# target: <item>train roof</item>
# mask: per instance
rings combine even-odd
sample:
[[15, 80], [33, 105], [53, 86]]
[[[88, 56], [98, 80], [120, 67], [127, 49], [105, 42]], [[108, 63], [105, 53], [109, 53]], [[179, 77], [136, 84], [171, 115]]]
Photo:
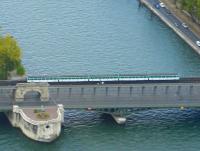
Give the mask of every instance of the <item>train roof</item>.
[[57, 79], [62, 78], [121, 78], [125, 77], [123, 78], [129, 77], [136, 78], [143, 77], [141, 78], [145, 77], [149, 78], [147, 77], [180, 77], [176, 74], [172, 74], [170, 73], [162, 74], [157, 73], [155, 74], [109, 74], [93, 75], [50, 75], [34, 76], [29, 76], [26, 78], [31, 79], [46, 78], [44, 79], [53, 78]]

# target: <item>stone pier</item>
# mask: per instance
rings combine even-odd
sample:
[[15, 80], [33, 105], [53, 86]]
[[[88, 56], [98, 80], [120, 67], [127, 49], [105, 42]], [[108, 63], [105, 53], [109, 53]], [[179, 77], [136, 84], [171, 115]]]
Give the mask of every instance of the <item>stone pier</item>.
[[116, 123], [121, 124], [125, 124], [126, 122], [126, 117], [125, 117], [121, 115], [115, 114], [111, 114], [111, 115], [116, 122]]
[[[125, 124], [127, 120], [126, 118], [127, 112], [127, 110], [125, 109], [121, 109], [121, 110], [117, 108], [109, 108], [111, 109], [106, 108], [104, 109], [97, 109], [95, 110], [95, 108], [94, 111], [95, 111], [112, 116], [112, 117], [115, 121], [117, 124]], [[88, 110], [92, 110], [94, 109], [92, 109], [93, 108], [88, 108]]]
[[61, 125], [63, 121], [64, 123], [64, 110], [63, 105], [59, 104], [59, 105], [51, 107], [22, 108], [18, 106], [17, 105], [13, 106], [13, 111], [10, 111], [6, 113], [7, 116], [12, 125], [21, 129], [21, 130], [25, 135], [31, 139], [42, 142], [51, 142], [57, 138], [58, 138], [61, 132]]

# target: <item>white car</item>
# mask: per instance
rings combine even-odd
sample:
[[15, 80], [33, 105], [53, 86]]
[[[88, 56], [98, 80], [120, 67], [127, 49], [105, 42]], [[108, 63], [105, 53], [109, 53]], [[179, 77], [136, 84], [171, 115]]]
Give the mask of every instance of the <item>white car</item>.
[[165, 4], [161, 2], [160, 4], [159, 2], [160, 7], [164, 8], [165, 6]]
[[186, 23], [182, 23], [182, 25], [184, 28], [188, 28], [188, 27]]
[[200, 41], [196, 41], [196, 44], [199, 48], [200, 46]]

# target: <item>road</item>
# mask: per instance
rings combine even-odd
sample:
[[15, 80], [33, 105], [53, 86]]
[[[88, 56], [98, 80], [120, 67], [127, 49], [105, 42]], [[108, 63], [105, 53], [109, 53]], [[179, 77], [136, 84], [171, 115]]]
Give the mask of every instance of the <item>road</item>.
[[144, 83], [138, 84], [105, 84], [97, 85], [99, 84], [83, 85], [49, 85], [49, 93], [50, 97], [48, 102], [41, 102], [36, 92], [37, 97], [33, 96], [26, 97], [26, 99], [22, 102], [17, 102], [14, 98], [14, 93], [15, 87], [4, 90], [5, 86], [1, 87], [0, 85], [0, 110], [4, 109], [5, 110], [11, 109], [13, 105], [17, 105], [26, 107], [45, 106], [50, 105], [63, 104], [65, 108], [70, 109], [74, 108], [78, 109], [93, 108], [123, 108], [146, 107], [178, 107], [182, 106], [189, 107], [200, 107], [200, 82], [188, 83], [176, 83]]
[[[145, 0], [153, 7], [164, 17], [177, 29], [180, 31], [196, 45], [196, 41], [200, 41], [200, 38], [194, 33], [189, 29], [191, 28], [184, 28], [182, 25], [183, 22], [177, 18], [174, 14], [172, 14], [168, 8], [164, 7], [161, 7], [157, 8], [154, 6], [160, 2], [159, 0]], [[200, 52], [200, 47], [199, 50]]]

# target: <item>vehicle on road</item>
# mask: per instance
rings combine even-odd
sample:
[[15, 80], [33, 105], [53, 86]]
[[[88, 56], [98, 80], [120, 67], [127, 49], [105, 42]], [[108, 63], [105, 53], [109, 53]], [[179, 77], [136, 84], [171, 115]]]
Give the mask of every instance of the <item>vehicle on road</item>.
[[165, 4], [161, 2], [160, 4], [159, 2], [160, 7], [164, 8], [165, 6]]
[[199, 48], [200, 46], [200, 41], [196, 41], [196, 44]]
[[184, 28], [188, 29], [188, 28], [187, 24], [183, 22], [182, 25]]
[[168, 15], [171, 15], [171, 11], [170, 10], [166, 8], [166, 11]]
[[159, 9], [160, 8], [160, 4], [158, 2], [156, 5], [155, 3], [155, 8]]
[[174, 24], [177, 28], [179, 25], [179, 24], [175, 22]]

